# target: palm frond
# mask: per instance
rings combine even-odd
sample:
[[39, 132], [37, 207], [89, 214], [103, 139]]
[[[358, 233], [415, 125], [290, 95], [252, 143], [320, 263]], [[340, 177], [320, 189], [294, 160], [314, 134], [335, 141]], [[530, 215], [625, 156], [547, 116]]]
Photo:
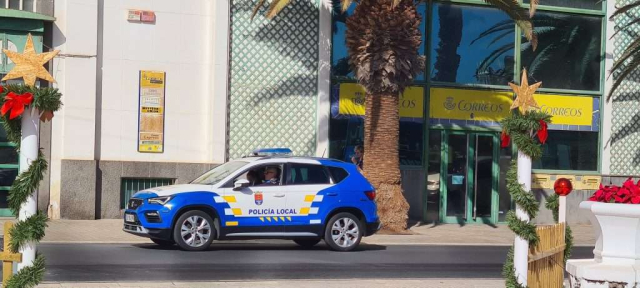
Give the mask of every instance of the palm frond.
[[530, 18], [534, 18], [533, 17], [537, 9], [537, 7], [539, 4], [539, 0], [530, 0], [530, 7], [529, 14]]
[[[635, 57], [628, 65], [623, 68], [620, 74], [614, 82], [610, 91], [608, 95], [607, 96], [607, 101], [609, 101], [614, 93], [617, 89], [628, 76], [634, 71], [640, 67], [640, 57]], [[612, 70], [612, 74], [614, 70]]]
[[499, 32], [506, 30], [511, 30], [509, 31], [514, 32], [513, 21], [512, 19], [508, 19], [510, 20], [505, 20], [498, 23], [486, 30], [480, 34], [476, 38], [471, 41], [470, 45], [471, 45], [478, 40], [482, 38], [486, 37], [491, 34]]
[[640, 1], [636, 1], [636, 2], [631, 3], [623, 6], [619, 8], [611, 15], [609, 19], [612, 20], [617, 16], [621, 14], [625, 13], [630, 10], [636, 7], [640, 6]]
[[354, 0], [342, 0], [342, 11], [344, 12], [348, 10], [353, 1]]
[[393, 5], [394, 8], [397, 7], [401, 0], [394, 0]]
[[622, 55], [614, 63], [611, 69], [611, 71], [615, 71], [621, 68], [622, 65], [631, 57], [636, 58], [640, 58], [640, 38], [636, 38], [624, 51]]
[[629, 27], [640, 22], [640, 18], [637, 18], [632, 21], [617, 29], [612, 35], [609, 39], [613, 39], [618, 33], [622, 31], [626, 31]]
[[538, 39], [533, 30], [533, 24], [529, 15], [525, 9], [520, 6], [517, 0], [483, 0], [492, 5], [506, 13], [509, 17], [515, 21], [518, 26], [522, 29], [523, 33], [527, 39], [531, 42], [534, 49], [535, 50], [537, 46]]
[[500, 40], [505, 37], [513, 34], [515, 32], [513, 31], [507, 31], [502, 34], [495, 37], [487, 46], [488, 47], [494, 44]]
[[252, 12], [251, 19], [252, 21], [259, 10], [264, 4], [265, 0], [259, 0], [258, 5], [257, 3]]
[[290, 0], [274, 0], [272, 1], [267, 12], [267, 18], [272, 19], [281, 11], [292, 1]]

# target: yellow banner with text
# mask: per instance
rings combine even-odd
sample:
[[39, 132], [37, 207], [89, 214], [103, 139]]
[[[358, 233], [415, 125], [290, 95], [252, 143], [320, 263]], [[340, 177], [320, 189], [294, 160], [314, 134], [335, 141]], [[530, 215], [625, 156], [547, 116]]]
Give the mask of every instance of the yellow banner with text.
[[[430, 93], [430, 118], [457, 120], [471, 120], [497, 122], [509, 116], [513, 93], [504, 91], [469, 90], [463, 89], [439, 88], [431, 88]], [[539, 105], [539, 109], [552, 115], [552, 124], [561, 125], [592, 125], [594, 108], [592, 97], [556, 95], [546, 94], [537, 94], [533, 97]]]
[[[344, 115], [354, 115], [361, 116], [365, 115], [365, 90], [361, 85], [353, 83], [342, 83], [339, 88], [339, 114]], [[424, 87], [409, 87], [400, 95], [399, 104], [399, 113], [401, 118], [423, 118], [423, 111]]]

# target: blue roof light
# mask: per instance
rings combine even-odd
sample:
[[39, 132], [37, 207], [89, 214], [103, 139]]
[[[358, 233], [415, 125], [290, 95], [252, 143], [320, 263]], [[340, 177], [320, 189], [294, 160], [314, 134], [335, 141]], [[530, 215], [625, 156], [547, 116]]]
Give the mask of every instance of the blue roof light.
[[262, 156], [281, 155], [292, 155], [292, 150], [288, 148], [263, 148], [261, 149], [256, 149], [251, 153], [255, 156]]

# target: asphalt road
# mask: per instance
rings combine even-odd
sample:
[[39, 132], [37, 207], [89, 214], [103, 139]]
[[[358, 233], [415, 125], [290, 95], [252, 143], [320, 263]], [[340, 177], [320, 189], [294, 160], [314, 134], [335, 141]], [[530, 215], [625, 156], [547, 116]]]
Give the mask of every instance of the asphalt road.
[[[288, 241], [270, 241], [266, 243], [214, 243], [209, 251], [199, 252], [186, 252], [175, 249], [164, 249], [152, 244], [40, 244], [38, 249], [45, 255], [47, 262], [45, 281], [182, 281], [291, 279], [342, 279], [363, 278], [367, 279], [420, 278], [500, 278], [502, 265], [509, 247], [501, 246], [452, 246], [362, 245], [358, 251], [344, 253], [329, 251], [323, 243], [310, 250], [305, 250]], [[592, 258], [592, 247], [575, 247], [572, 258]]]

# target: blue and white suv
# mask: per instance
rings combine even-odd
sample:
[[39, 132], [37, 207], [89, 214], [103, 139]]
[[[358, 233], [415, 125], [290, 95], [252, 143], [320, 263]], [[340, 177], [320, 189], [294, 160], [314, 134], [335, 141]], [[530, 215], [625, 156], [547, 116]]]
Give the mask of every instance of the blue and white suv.
[[189, 184], [160, 187], [137, 192], [128, 202], [124, 220], [124, 231], [145, 237], [160, 245], [177, 245], [184, 250], [197, 251], [207, 249], [214, 239], [289, 239], [304, 247], [311, 247], [323, 240], [332, 250], [349, 251], [357, 247], [362, 237], [371, 235], [381, 228], [374, 199], [375, 191], [371, 184], [361, 175], [355, 165], [336, 160], [321, 158], [269, 156], [265, 157], [249, 157], [231, 161], [212, 169]]

